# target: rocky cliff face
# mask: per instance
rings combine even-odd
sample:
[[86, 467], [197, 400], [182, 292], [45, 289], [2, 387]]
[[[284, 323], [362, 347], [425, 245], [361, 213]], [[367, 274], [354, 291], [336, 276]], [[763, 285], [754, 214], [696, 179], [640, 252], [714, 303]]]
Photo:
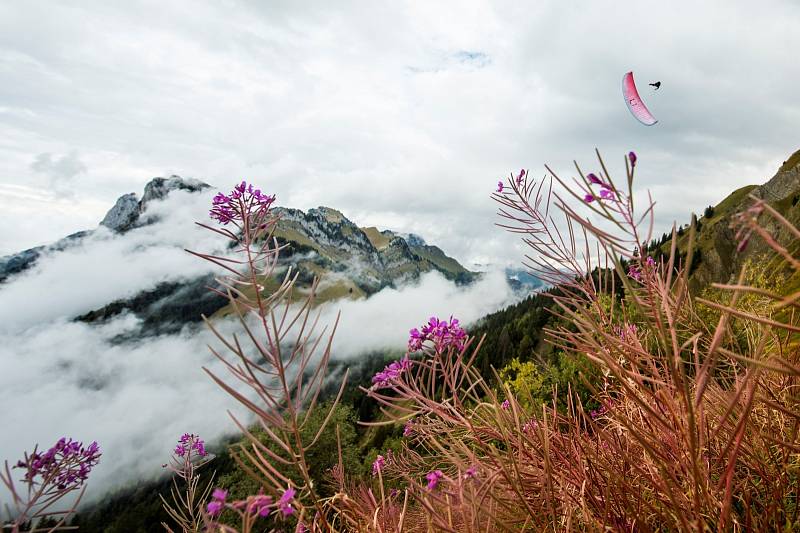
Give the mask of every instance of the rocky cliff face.
[[[386, 286], [396, 286], [418, 278], [423, 273], [435, 270], [440, 272], [449, 279], [461, 282], [469, 282], [478, 275], [469, 271], [436, 247], [427, 245], [420, 237], [412, 235], [406, 236], [386, 230], [380, 232], [375, 228], [360, 228], [338, 211], [327, 207], [318, 207], [305, 213], [297, 209], [275, 208], [275, 214], [281, 218], [275, 235], [291, 245], [288, 253], [294, 258], [291, 262], [293, 267], [303, 272], [318, 272], [326, 270], [340, 272], [368, 295]], [[304, 256], [296, 256], [296, 252], [305, 252]]]

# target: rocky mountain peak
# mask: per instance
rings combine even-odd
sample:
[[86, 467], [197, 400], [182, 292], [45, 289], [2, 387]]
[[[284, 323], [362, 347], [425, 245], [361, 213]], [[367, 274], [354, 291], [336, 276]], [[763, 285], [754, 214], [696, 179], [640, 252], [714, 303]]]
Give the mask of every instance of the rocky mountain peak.
[[120, 196], [115, 204], [107, 213], [100, 224], [116, 232], [123, 232], [133, 227], [140, 215], [140, 203], [135, 192]]
[[184, 190], [191, 192], [197, 192], [211, 186], [194, 178], [183, 178], [177, 175], [173, 175], [168, 178], [156, 177], [150, 180], [145, 187], [143, 196], [140, 201], [135, 193], [129, 193], [121, 196], [105, 216], [100, 225], [107, 227], [113, 231], [121, 233], [130, 230], [139, 222], [140, 215], [145, 211], [147, 206], [151, 201], [164, 199], [171, 191]]
[[313, 209], [309, 209], [308, 214], [310, 215], [323, 218], [329, 223], [338, 224], [347, 223], [351, 225], [355, 225], [351, 221], [346, 218], [341, 212], [335, 209], [323, 206]]
[[143, 196], [140, 203], [141, 211], [145, 209], [147, 204], [151, 201], [164, 199], [171, 191], [178, 190], [185, 190], [189, 192], [198, 192], [211, 186], [194, 178], [183, 178], [177, 175], [173, 175], [168, 178], [156, 177], [146, 184]]

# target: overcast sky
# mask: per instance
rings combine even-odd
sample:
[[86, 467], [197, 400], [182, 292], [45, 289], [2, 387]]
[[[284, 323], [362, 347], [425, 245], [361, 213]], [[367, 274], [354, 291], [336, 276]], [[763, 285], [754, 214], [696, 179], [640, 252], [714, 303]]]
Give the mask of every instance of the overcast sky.
[[[120, 194], [141, 191], [150, 177], [174, 173], [199, 178], [226, 190], [243, 177], [278, 195], [278, 204], [306, 209], [320, 204], [338, 208], [356, 223], [419, 233], [465, 263], [519, 261], [521, 248], [493, 227], [495, 207], [489, 198], [499, 177], [525, 166], [536, 177], [544, 174], [544, 163], [569, 174], [573, 157], [591, 169], [595, 146], [622, 172], [622, 155], [633, 148], [640, 155], [638, 186], [654, 192], [661, 226], [718, 201], [737, 186], [765, 181], [800, 144], [800, 74], [794, 54], [800, 49], [798, 2], [659, 2], [614, 2], [493, 2], [166, 2], [2, 2], [0, 15], [0, 255], [50, 241], [77, 230], [95, 227]], [[619, 90], [623, 73], [634, 70], [642, 96], [660, 123], [648, 128], [632, 119]], [[658, 93], [646, 84], [661, 79]]]

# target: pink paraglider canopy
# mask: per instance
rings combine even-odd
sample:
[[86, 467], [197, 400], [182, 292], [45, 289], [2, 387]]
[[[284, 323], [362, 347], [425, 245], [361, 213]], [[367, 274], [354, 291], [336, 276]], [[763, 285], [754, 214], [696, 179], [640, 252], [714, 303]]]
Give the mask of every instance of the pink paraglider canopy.
[[635, 85], [632, 72], [629, 72], [624, 75], [622, 82], [622, 91], [628, 108], [635, 118], [645, 125], [649, 126], [654, 125], [657, 121], [647, 108], [641, 99]]

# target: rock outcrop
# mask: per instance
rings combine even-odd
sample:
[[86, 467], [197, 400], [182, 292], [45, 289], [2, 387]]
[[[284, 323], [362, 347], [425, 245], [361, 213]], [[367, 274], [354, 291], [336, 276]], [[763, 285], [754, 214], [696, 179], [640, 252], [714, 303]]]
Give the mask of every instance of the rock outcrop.
[[140, 204], [138, 199], [136, 193], [129, 193], [120, 197], [112, 208], [107, 213], [100, 224], [116, 232], [122, 233], [134, 227], [139, 218], [140, 212]]

